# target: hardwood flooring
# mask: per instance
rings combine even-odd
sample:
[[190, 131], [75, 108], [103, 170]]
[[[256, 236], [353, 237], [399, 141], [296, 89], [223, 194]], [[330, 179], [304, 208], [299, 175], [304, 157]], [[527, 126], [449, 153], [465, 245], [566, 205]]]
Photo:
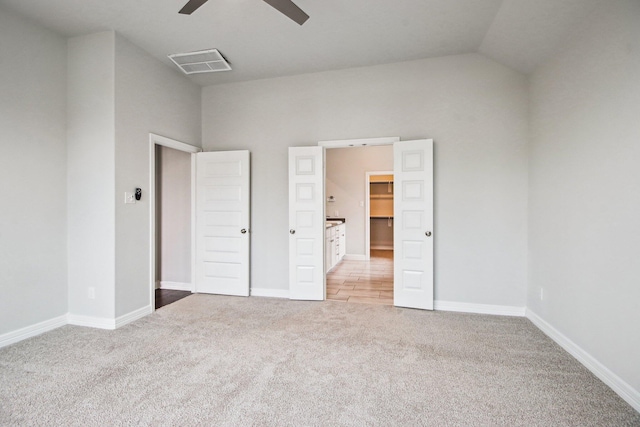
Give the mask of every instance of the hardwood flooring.
[[189, 291], [183, 291], [164, 289], [155, 289], [155, 309], [158, 309], [162, 307], [170, 304], [188, 296], [193, 293]]
[[371, 250], [370, 261], [353, 261], [343, 260], [327, 274], [327, 299], [355, 303], [365, 303], [393, 305], [393, 251], [377, 250]]

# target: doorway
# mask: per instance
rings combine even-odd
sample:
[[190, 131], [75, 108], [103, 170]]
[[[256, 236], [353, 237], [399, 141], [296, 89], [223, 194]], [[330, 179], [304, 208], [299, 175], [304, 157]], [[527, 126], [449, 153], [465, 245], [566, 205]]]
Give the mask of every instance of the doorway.
[[[358, 303], [393, 304], [393, 145], [371, 146], [327, 148], [325, 185], [327, 197], [325, 210], [327, 215], [326, 244], [328, 249], [325, 256], [326, 278], [326, 299]], [[334, 240], [338, 242], [339, 249], [344, 251], [344, 256], [336, 259], [330, 246]]]
[[[402, 141], [397, 138], [382, 138], [372, 140], [354, 140], [320, 142], [317, 147], [289, 147], [289, 298], [301, 300], [326, 300], [326, 258], [325, 248], [327, 223], [326, 218], [327, 200], [338, 200], [335, 195], [326, 192], [325, 171], [326, 148], [364, 146], [373, 140], [373, 145], [393, 145], [394, 205], [393, 305], [403, 307], [433, 310], [433, 302], [433, 139]], [[347, 236], [346, 244], [347, 250], [344, 260], [349, 260], [349, 249], [352, 236]], [[359, 208], [364, 208], [364, 199], [358, 202]], [[345, 216], [347, 226], [351, 221]]]
[[194, 209], [194, 155], [202, 149], [160, 135], [150, 134], [149, 145], [150, 197], [150, 306], [155, 309], [183, 298], [193, 292], [193, 270], [194, 258], [193, 247], [195, 228], [193, 215]]
[[156, 246], [157, 235], [156, 166], [157, 145], [190, 154], [190, 242], [189, 283], [182, 283], [179, 290], [190, 292], [230, 295], [249, 296], [250, 288], [249, 276], [250, 196], [250, 152], [245, 150], [209, 152], [203, 152], [200, 148], [154, 134], [150, 134], [149, 160], [150, 181], [150, 257], [150, 306], [155, 307], [156, 282], [158, 265]]
[[155, 308], [157, 309], [190, 295], [193, 290], [191, 275], [191, 164], [190, 154], [166, 146], [156, 145], [156, 178], [155, 194], [156, 216], [156, 286], [155, 295], [156, 299]]

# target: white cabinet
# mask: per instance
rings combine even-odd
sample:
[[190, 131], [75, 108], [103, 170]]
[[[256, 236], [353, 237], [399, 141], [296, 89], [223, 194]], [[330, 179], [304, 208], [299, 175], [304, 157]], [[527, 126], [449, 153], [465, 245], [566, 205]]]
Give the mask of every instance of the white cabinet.
[[342, 260], [346, 253], [346, 226], [344, 223], [336, 227], [337, 240], [338, 246], [337, 250], [338, 262]]
[[325, 234], [325, 270], [328, 272], [333, 267], [332, 263], [331, 256], [332, 243], [331, 234], [333, 227], [329, 228], [327, 228]]
[[346, 227], [344, 223], [338, 225], [334, 225], [326, 228], [325, 237], [325, 263], [326, 271], [328, 272], [340, 262], [346, 253]]

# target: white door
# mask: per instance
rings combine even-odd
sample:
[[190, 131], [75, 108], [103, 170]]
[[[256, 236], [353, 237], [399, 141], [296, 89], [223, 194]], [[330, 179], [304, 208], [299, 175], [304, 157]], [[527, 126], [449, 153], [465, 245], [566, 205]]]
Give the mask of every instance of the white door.
[[249, 151], [231, 151], [227, 152], [204, 152], [196, 154], [196, 257], [195, 288], [196, 292], [243, 296], [249, 296], [249, 278], [250, 168], [250, 158]]
[[417, 140], [397, 142], [394, 145], [394, 305], [404, 307], [433, 310], [433, 161], [433, 140]]
[[324, 253], [325, 233], [324, 204], [324, 147], [289, 147], [289, 283], [290, 299], [303, 300], [324, 300], [325, 296]]

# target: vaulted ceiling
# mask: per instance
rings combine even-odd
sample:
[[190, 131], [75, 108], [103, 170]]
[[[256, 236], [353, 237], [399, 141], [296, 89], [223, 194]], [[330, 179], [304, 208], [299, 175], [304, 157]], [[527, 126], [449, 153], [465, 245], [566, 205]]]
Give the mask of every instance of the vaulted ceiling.
[[190, 16], [177, 14], [187, 0], [0, 0], [0, 6], [18, 13], [60, 34], [70, 37], [106, 30], [114, 30], [171, 67], [167, 54], [218, 48], [232, 64], [232, 72], [194, 75], [190, 78], [199, 85], [208, 85], [403, 61], [456, 54], [479, 52], [523, 73], [529, 73], [548, 58], [572, 32], [576, 25], [604, 0], [294, 0], [311, 18], [301, 27], [260, 0], [211, 0]]

